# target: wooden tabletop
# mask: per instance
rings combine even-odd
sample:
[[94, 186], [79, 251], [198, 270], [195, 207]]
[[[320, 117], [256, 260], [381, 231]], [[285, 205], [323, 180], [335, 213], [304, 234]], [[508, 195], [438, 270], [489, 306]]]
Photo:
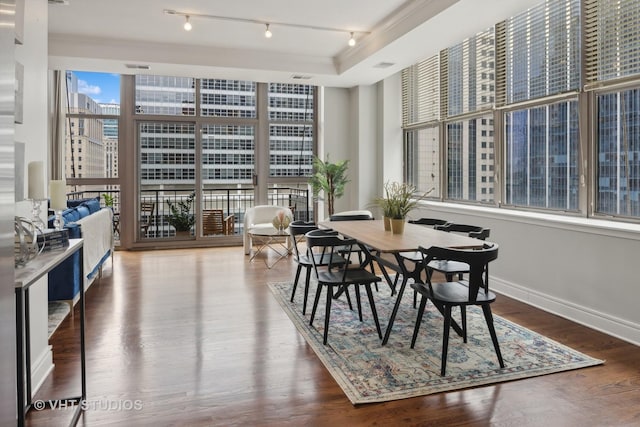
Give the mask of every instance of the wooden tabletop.
[[481, 247], [485, 242], [481, 240], [454, 233], [440, 231], [424, 225], [405, 223], [404, 234], [394, 234], [390, 231], [384, 231], [383, 220], [362, 220], [358, 221], [325, 221], [320, 223], [320, 227], [333, 229], [343, 235], [357, 240], [379, 251], [389, 253], [414, 251], [420, 246], [427, 247], [436, 246], [454, 248], [466, 248]]

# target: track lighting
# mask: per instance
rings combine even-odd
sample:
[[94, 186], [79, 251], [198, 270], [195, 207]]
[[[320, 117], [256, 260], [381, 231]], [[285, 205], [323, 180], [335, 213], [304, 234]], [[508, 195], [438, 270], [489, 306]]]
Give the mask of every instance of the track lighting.
[[191, 31], [192, 27], [190, 21], [190, 17], [205, 18], [215, 20], [256, 24], [265, 26], [264, 34], [265, 38], [272, 38], [273, 34], [270, 29], [270, 25], [316, 31], [348, 33], [350, 37], [347, 44], [351, 47], [356, 45], [355, 33], [361, 36], [371, 34], [367, 31], [352, 31], [349, 29], [293, 23], [273, 21], [267, 22], [262, 20], [227, 16], [213, 15], [200, 13], [181, 11], [170, 9], [164, 9], [165, 14], [185, 17], [184, 30]]

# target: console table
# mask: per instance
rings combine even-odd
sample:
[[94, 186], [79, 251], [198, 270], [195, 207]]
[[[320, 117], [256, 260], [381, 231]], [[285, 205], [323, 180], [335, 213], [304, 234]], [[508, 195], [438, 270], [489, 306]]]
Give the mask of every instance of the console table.
[[[29, 287], [66, 259], [78, 251], [80, 258], [80, 277], [84, 277], [83, 260], [83, 239], [70, 239], [68, 248], [44, 252], [24, 266], [15, 270], [16, 316], [17, 382], [17, 404], [18, 426], [24, 426], [26, 414], [32, 405], [30, 330], [30, 320]], [[76, 407], [70, 425], [75, 426], [83, 409], [83, 402], [86, 398], [85, 330], [85, 313], [84, 290], [82, 286], [79, 297], [80, 311], [81, 396], [64, 399], [54, 399], [45, 401], [49, 408], [59, 402], [76, 402]]]

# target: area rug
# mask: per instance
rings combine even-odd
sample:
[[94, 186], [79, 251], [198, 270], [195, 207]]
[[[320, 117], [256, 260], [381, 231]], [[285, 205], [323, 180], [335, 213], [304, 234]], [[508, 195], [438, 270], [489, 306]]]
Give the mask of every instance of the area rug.
[[62, 322], [70, 312], [69, 304], [65, 302], [55, 301], [49, 301], [48, 306], [48, 338], [50, 338], [57, 329]]
[[[292, 283], [270, 283], [269, 287], [279, 303], [353, 404], [382, 402], [526, 378], [602, 364], [603, 360], [597, 360], [498, 316], [493, 317], [505, 365], [501, 370], [481, 310], [470, 306], [467, 311], [468, 343], [463, 343], [462, 339], [452, 331], [450, 338], [446, 376], [440, 377], [443, 322], [442, 315], [429, 303], [425, 312], [415, 347], [410, 348], [417, 310], [412, 307], [413, 291], [408, 285], [387, 345], [381, 346], [364, 290], [362, 294], [363, 323], [359, 322], [353, 289], [351, 297], [355, 308], [350, 311], [344, 294], [332, 304], [327, 346], [323, 345], [325, 295], [323, 290], [313, 326], [308, 326], [315, 292], [315, 283], [310, 288], [306, 317], [302, 315], [303, 284], [299, 285], [294, 302], [290, 302]], [[395, 301], [386, 285], [381, 285], [379, 292], [373, 292], [383, 334]]]

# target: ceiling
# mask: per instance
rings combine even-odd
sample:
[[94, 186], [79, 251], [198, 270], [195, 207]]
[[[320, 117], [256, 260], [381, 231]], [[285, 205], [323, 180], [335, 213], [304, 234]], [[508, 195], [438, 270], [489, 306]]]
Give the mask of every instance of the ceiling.
[[[305, 83], [324, 86], [345, 87], [373, 84], [406, 67], [536, 4], [541, 0], [215, 0], [49, 0], [49, 68], [110, 72], [125, 74], [149, 74], [225, 78], [260, 81]], [[164, 13], [165, 9], [196, 15], [212, 15], [268, 22], [274, 37], [264, 38], [265, 25], [257, 23], [215, 19], [193, 16], [189, 19], [194, 28], [188, 32], [183, 29], [185, 17]], [[344, 29], [344, 33], [278, 25], [277, 23]], [[351, 31], [355, 32], [356, 46], [350, 48], [347, 43]], [[133, 66], [149, 66], [148, 70], [127, 68]]]

